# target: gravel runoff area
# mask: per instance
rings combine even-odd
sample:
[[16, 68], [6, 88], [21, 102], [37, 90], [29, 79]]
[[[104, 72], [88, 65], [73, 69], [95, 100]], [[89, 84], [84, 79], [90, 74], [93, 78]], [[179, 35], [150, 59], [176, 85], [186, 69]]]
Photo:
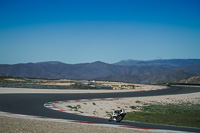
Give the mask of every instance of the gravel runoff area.
[[[122, 133], [120, 132], [127, 133], [133, 132], [136, 133], [146, 133], [155, 132], [155, 131], [136, 129], [122, 128], [118, 127], [114, 127], [98, 125], [90, 125], [78, 123], [72, 123], [60, 120], [56, 120], [37, 118], [27, 117], [15, 115], [7, 114], [9, 113], [0, 112], [0, 132], [3, 133], [13, 133], [17, 132], [24, 133], [30, 132], [28, 133], [49, 133], [53, 132], [62, 133], [89, 133], [87, 132], [94, 133], [112, 133], [110, 132], [117, 133]], [[119, 91], [113, 90], [85, 90], [78, 91], [80, 90], [50, 90], [34, 89], [14, 88], [0, 88], [0, 94], [15, 93], [93, 93], [112, 92], [133, 91], [139, 91], [137, 90], [117, 90]], [[150, 86], [144, 85], [146, 86], [139, 89], [143, 89], [147, 90], [148, 89], [156, 89], [163, 88], [163, 86]], [[106, 103], [111, 101], [105, 101], [105, 103]], [[127, 104], [127, 101], [123, 101], [126, 102]], [[120, 106], [122, 105], [117, 105]]]
[[67, 122], [60, 120], [49, 120], [38, 118], [34, 118], [15, 116], [4, 113], [1, 112], [0, 115], [0, 132], [3, 133], [56, 133], [90, 133], [88, 132], [93, 133], [153, 133], [152, 131], [137, 129], [128, 128], [116, 127], [107, 126], [97, 125], [91, 125], [79, 123], [73, 123]]
[[131, 107], [140, 107], [146, 105], [144, 104], [153, 103], [181, 103], [183, 102], [200, 103], [200, 92], [197, 93], [183, 94], [177, 95], [157, 96], [141, 97], [127, 98], [123, 98], [107, 100], [84, 101], [72, 102], [65, 102], [53, 104], [54, 107], [59, 109], [69, 111], [86, 115], [101, 117], [106, 118], [108, 119], [114, 110], [121, 109], [125, 109], [126, 112], [139, 111]]

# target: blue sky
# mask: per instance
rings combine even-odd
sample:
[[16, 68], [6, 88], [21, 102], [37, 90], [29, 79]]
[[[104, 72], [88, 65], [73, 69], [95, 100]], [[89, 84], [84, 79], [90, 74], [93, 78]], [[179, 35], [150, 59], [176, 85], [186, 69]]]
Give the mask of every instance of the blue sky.
[[0, 0], [0, 64], [9, 64], [46, 61], [60, 61], [72, 64], [99, 61], [103, 61], [109, 63], [114, 63], [121, 60], [128, 59], [148, 60], [160, 58], [162, 59], [179, 58], [185, 59], [192, 58], [196, 58], [200, 59], [200, 0]]

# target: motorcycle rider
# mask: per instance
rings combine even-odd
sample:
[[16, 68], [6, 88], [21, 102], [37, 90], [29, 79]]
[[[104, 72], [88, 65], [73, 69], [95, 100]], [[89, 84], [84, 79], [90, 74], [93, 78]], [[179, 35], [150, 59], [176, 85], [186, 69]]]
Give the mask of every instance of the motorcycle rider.
[[111, 118], [112, 120], [116, 121], [118, 116], [122, 114], [123, 114], [127, 113], [123, 110], [125, 109], [120, 109], [122, 110], [114, 110], [112, 115]]

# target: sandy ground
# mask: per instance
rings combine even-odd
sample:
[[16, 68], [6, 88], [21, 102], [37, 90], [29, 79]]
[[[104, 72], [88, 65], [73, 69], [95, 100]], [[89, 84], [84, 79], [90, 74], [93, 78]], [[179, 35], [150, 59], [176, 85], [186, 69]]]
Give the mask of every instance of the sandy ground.
[[[49, 120], [36, 118], [32, 118], [20, 116], [12, 115], [6, 113], [0, 112], [0, 133], [13, 133], [17, 132], [24, 133], [48, 133], [54, 132], [61, 133], [89, 133], [87, 132], [96, 133], [111, 133], [109, 132], [118, 133], [132, 133], [130, 132], [139, 133], [148, 133], [153, 131], [145, 130], [131, 129], [115, 127], [111, 127], [96, 125], [91, 125], [65, 122], [57, 120]], [[169, 102], [183, 100], [194, 100], [200, 103], [200, 93], [194, 93], [192, 94], [187, 94], [175, 96], [162, 96], [152, 97], [130, 98], [125, 98], [118, 100], [101, 101], [89, 102], [70, 103], [71, 106], [75, 106], [79, 105], [82, 107], [78, 110], [83, 112], [83, 114], [95, 115], [108, 118], [108, 114], [112, 112], [113, 109], [123, 108], [127, 111], [131, 111], [129, 106], [136, 106], [142, 102], [159, 101]], [[149, 86], [145, 85], [133, 90], [52, 90], [35, 89], [15, 88], [0, 88], [0, 94], [17, 93], [91, 93], [112, 92], [135, 91], [146, 89], [154, 89], [163, 88], [163, 86]], [[68, 110], [69, 104], [57, 104], [54, 106]], [[90, 107], [90, 110], [86, 109]], [[139, 102], [136, 101], [141, 101]]]
[[[138, 91], [142, 90], [159, 89], [166, 88], [166, 86], [147, 85], [136, 85], [138, 86], [134, 89], [130, 89], [114, 90], [80, 90], [76, 89], [78, 90], [74, 90], [66, 89], [67, 90], [61, 89], [39, 89], [23, 88], [10, 88], [0, 87], [0, 94], [17, 93], [106, 93], [119, 92], [123, 92]], [[119, 86], [121, 86], [120, 84], [122, 83], [119, 83]], [[116, 84], [115, 82], [114, 84]]]
[[[144, 104], [151, 103], [157, 103], [155, 102], [164, 103], [178, 103], [185, 102], [200, 103], [200, 93], [192, 93], [190, 94], [173, 95], [163, 96], [144, 97], [126, 98], [121, 98], [117, 100], [116, 99], [112, 100], [106, 100], [102, 101], [102, 100], [97, 101], [77, 102], [72, 102], [68, 103], [68, 102], [61, 103], [57, 103], [53, 105], [55, 107], [63, 110], [70, 111], [77, 113], [86, 114], [86, 115], [102, 117], [107, 118], [112, 114], [113, 110], [125, 109], [126, 112], [138, 111], [137, 110], [130, 108], [133, 106], [138, 108], [139, 107], [143, 106]], [[77, 107], [77, 109], [74, 109], [70, 107]]]

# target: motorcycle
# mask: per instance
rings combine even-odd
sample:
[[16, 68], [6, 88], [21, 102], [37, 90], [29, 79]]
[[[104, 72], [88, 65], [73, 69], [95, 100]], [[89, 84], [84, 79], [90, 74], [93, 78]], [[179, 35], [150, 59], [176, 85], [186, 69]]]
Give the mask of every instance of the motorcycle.
[[114, 112], [113, 110], [113, 115], [110, 117], [108, 121], [110, 122], [113, 121], [119, 122], [122, 121], [126, 114], [127, 113], [123, 110], [115, 110]]

